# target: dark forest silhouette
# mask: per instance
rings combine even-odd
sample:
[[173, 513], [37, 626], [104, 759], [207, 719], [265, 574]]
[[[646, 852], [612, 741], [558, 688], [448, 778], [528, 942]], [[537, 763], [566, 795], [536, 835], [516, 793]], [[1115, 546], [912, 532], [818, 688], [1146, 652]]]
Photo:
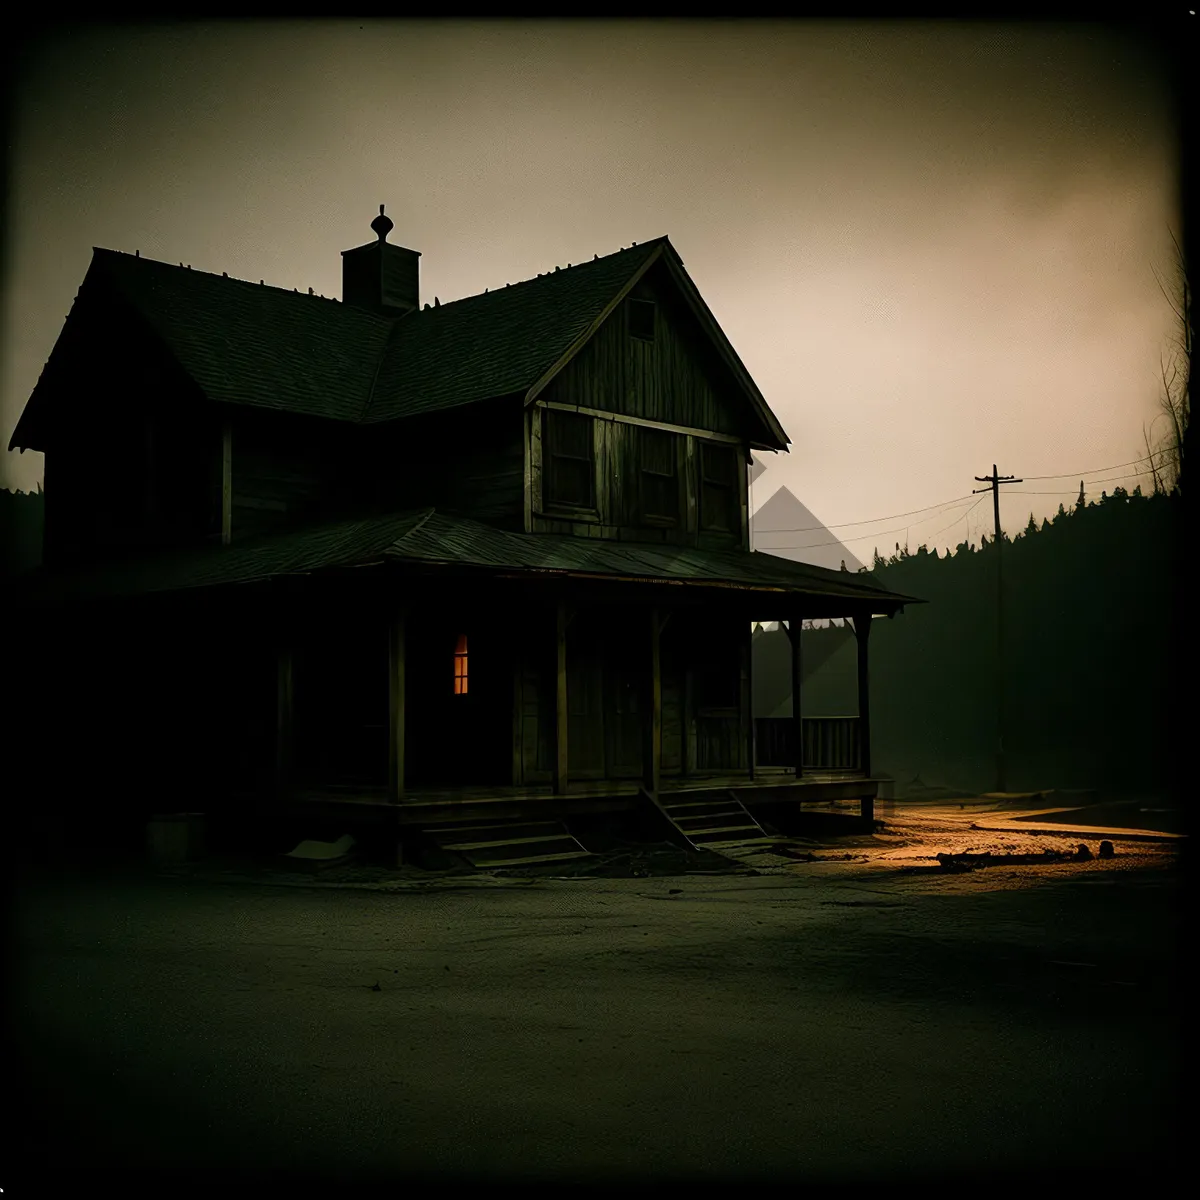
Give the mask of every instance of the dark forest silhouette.
[[39, 486], [38, 492], [28, 492], [0, 490], [0, 577], [6, 578], [35, 568], [41, 563], [44, 504], [44, 496]]
[[[1170, 786], [1170, 730], [1175, 695], [1172, 591], [1178, 545], [1179, 497], [1116, 488], [1112, 494], [1059, 513], [1038, 526], [1034, 519], [1004, 546], [1005, 661], [1010, 789], [1079, 788], [1161, 791]], [[874, 621], [871, 666], [873, 767], [896, 778], [900, 790], [914, 779], [975, 792], [994, 788], [996, 729], [995, 546], [986, 538], [980, 547], [964, 542], [953, 553], [901, 548], [886, 559], [876, 553], [873, 574], [882, 586], [929, 600], [892, 620]], [[838, 626], [805, 630], [804, 712], [812, 716], [852, 715], [856, 710], [854, 637]], [[786, 636], [778, 634], [779, 653], [786, 656]]]

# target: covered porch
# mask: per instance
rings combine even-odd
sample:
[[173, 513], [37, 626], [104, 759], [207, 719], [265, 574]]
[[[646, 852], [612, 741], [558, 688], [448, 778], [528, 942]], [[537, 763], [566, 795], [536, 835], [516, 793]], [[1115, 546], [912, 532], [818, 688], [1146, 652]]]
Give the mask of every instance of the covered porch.
[[[130, 813], [140, 805], [241, 814], [325, 814], [399, 830], [439, 824], [515, 821], [717, 802], [750, 812], [762, 807], [856, 800], [869, 821], [878, 787], [870, 760], [869, 637], [873, 617], [893, 615], [910, 602], [858, 577], [755, 554], [603, 544], [565, 537], [504, 533], [470, 522], [425, 514], [354, 523], [208, 551], [159, 567], [103, 572], [95, 581], [49, 580], [30, 605], [40, 609], [45, 709], [75, 731], [78, 756], [53, 766], [60, 793], [92, 813], [95, 778], [120, 778]], [[833, 720], [804, 711], [802, 687], [786, 728], [765, 727], [753, 711], [753, 623], [780, 622], [798, 633], [804, 619], [851, 618], [858, 638], [858, 713]], [[790, 642], [793, 680], [802, 679], [799, 636]]]
[[[872, 604], [839, 597], [677, 586], [631, 580], [531, 580], [518, 575], [465, 577], [454, 571], [414, 589], [394, 579], [374, 605], [352, 604], [359, 617], [351, 634], [341, 620], [317, 625], [297, 614], [276, 646], [275, 760], [272, 802], [275, 809], [403, 826], [629, 811], [643, 803], [732, 794], [747, 808], [854, 800], [870, 822], [879, 785], [870, 763], [869, 645]], [[858, 714], [847, 718], [804, 713], [802, 687], [790, 721], [765, 722], [754, 715], [751, 638], [754, 621], [779, 620], [799, 631], [804, 618], [850, 616], [858, 630]], [[791, 641], [793, 679], [802, 678], [799, 637]]]

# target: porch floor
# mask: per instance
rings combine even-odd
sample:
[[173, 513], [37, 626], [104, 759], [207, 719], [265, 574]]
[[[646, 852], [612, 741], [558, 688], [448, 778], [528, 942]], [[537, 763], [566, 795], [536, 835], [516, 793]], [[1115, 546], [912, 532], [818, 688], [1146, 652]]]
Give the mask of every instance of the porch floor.
[[[515, 786], [467, 786], [407, 790], [401, 803], [392, 802], [385, 787], [345, 785], [299, 786], [281, 801], [290, 810], [357, 812], [360, 817], [393, 820], [404, 826], [444, 821], [473, 820], [485, 815], [501, 820], [540, 815], [624, 811], [637, 806], [642, 785], [638, 780], [580, 781], [569, 785], [565, 795], [556, 795], [551, 784]], [[793, 769], [768, 767], [756, 769], [753, 779], [746, 772], [662, 778], [659, 795], [733, 791], [748, 808], [764, 803], [814, 803], [875, 798], [881, 781], [857, 771], [807, 771], [798, 779]]]

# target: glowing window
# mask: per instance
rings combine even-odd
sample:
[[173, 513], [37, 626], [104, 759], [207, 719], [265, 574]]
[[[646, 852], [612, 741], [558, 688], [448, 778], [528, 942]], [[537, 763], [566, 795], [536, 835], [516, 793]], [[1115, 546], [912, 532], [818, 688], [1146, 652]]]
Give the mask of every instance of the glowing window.
[[458, 637], [454, 657], [454, 695], [465, 695], [468, 691], [468, 671], [467, 638], [465, 634]]

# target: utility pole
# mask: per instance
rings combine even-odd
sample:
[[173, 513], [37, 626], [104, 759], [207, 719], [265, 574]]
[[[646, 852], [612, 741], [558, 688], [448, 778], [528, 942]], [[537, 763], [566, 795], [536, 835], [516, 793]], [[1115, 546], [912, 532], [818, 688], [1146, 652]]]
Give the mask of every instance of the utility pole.
[[993, 495], [996, 560], [997, 662], [995, 688], [997, 711], [997, 743], [996, 764], [997, 792], [1006, 792], [1005, 738], [1004, 648], [1002, 549], [1002, 536], [999, 511], [999, 486], [1004, 483], [1012, 483], [1024, 481], [1011, 476], [1000, 477], [994, 463], [992, 475], [984, 477], [975, 477], [976, 481], [985, 482], [989, 486], [982, 489], [973, 489], [973, 494], [990, 491]]

